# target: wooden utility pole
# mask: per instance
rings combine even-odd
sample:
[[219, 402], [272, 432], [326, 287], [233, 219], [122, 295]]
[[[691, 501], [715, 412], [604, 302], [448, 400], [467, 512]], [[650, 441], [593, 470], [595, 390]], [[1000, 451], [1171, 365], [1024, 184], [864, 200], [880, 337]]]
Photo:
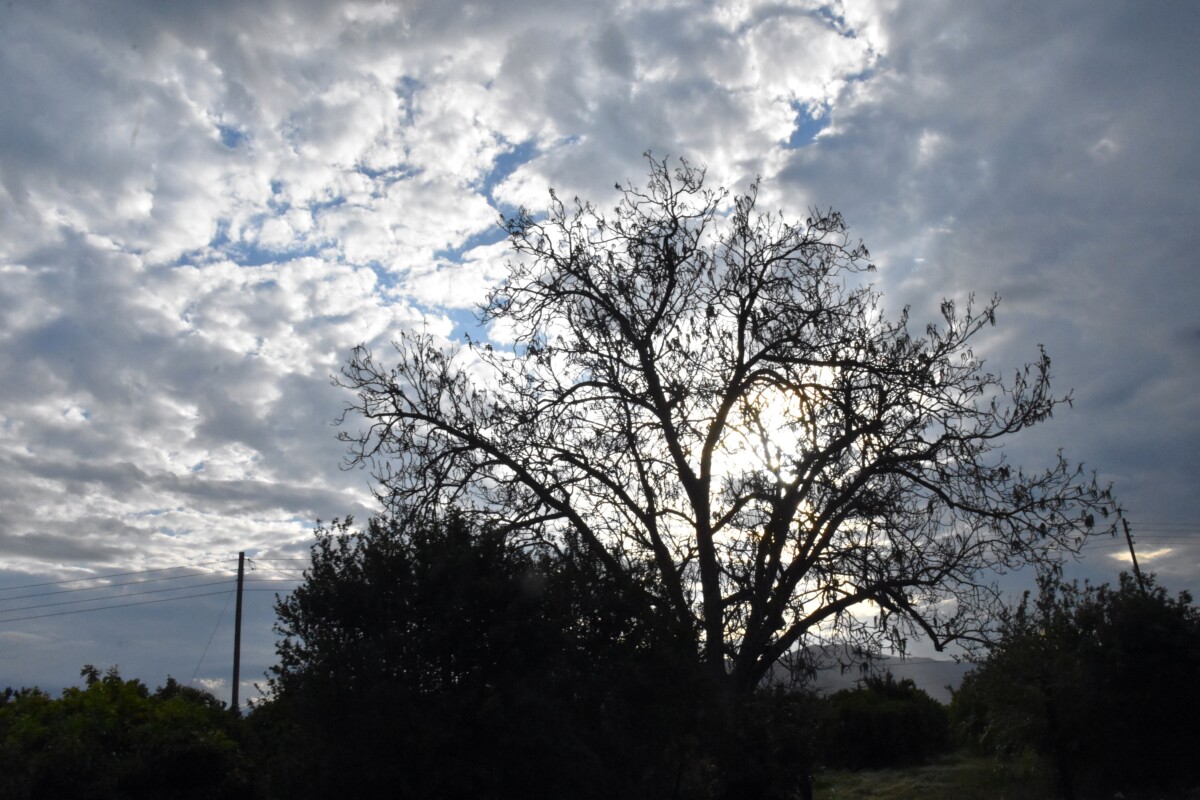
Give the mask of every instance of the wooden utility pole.
[[1137, 560], [1129, 525], [1126, 519], [1122, 518], [1122, 522], [1129, 549], [1131, 556], [1134, 574], [1143, 595], [1146, 591], [1144, 580]]
[[235, 715], [240, 715], [239, 694], [240, 672], [240, 651], [243, 599], [244, 569], [245, 556], [244, 552], [239, 552], [239, 558], [237, 578], [235, 619], [235, 636], [233, 656], [233, 674], [232, 678], [231, 707]]

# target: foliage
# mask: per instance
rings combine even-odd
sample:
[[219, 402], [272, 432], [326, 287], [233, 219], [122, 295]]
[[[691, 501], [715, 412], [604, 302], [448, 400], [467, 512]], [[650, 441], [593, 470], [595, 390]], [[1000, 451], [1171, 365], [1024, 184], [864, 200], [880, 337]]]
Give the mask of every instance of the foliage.
[[956, 752], [923, 765], [873, 770], [827, 770], [818, 775], [814, 795], [821, 800], [963, 800], [1048, 800], [1054, 796], [1053, 782], [1047, 766], [1035, 757], [1026, 757], [1016, 760], [1002, 760]]
[[246, 796], [248, 782], [238, 741], [235, 719], [210, 694], [178, 684], [172, 677], [152, 694], [139, 680], [123, 680], [115, 666], [103, 673], [89, 665], [81, 671], [87, 685], [65, 689], [58, 700], [34, 688], [6, 692], [0, 708], [0, 798], [82, 798], [133, 800], [137, 798], [232, 798]]
[[860, 688], [837, 691], [828, 699], [829, 713], [825, 736], [825, 763], [832, 766], [854, 769], [875, 769], [916, 763], [945, 752], [949, 744], [949, 721], [947, 709], [908, 679], [897, 682], [890, 672], [882, 676], [867, 676]]
[[460, 513], [421, 521], [372, 519], [365, 532], [353, 532], [349, 519], [319, 530], [304, 583], [277, 603], [280, 663], [272, 670], [272, 700], [255, 711], [250, 721], [261, 729], [258, 739], [282, 741], [266, 771], [272, 796], [326, 797], [338, 791], [357, 797], [670, 796], [691, 758], [688, 741], [696, 696], [687, 676], [695, 655], [676, 652], [668, 639], [644, 628], [624, 607], [598, 565], [585, 558], [525, 549], [493, 531], [475, 529]]
[[967, 676], [952, 702], [956, 728], [974, 745], [988, 752], [1012, 753], [1030, 745], [1056, 763], [1062, 794], [1178, 786], [1193, 787], [1200, 779], [1194, 755], [1200, 750], [1200, 733], [1194, 724], [1200, 713], [1200, 616], [1186, 592], [1173, 599], [1149, 577], [1144, 588], [1122, 573], [1118, 587], [1063, 584], [1049, 578], [1042, 580], [1038, 597], [1031, 603], [1029, 595], [1005, 617], [1002, 639], [984, 664]]
[[[985, 371], [970, 344], [995, 318], [996, 303], [942, 303], [943, 320], [914, 335], [906, 311], [889, 321], [862, 276], [872, 268], [866, 248], [850, 241], [842, 215], [830, 210], [797, 222], [757, 210], [757, 186], [736, 199], [704, 187], [704, 171], [683, 162], [675, 169], [652, 159], [646, 188], [627, 187], [611, 216], [578, 199], [570, 207], [553, 196], [547, 217], [522, 212], [505, 222], [517, 258], [480, 313], [516, 341], [512, 348], [485, 344], [449, 353], [428, 333], [401, 333], [391, 367], [360, 346], [343, 369], [342, 383], [356, 394], [348, 411], [366, 423], [360, 432], [343, 431], [355, 462], [374, 467], [383, 498], [404, 514], [457, 505], [501, 528], [523, 530], [552, 545], [573, 536], [602, 567], [633, 612], [651, 629], [669, 628], [690, 636], [710, 676], [730, 695], [749, 697], [779, 658], [816, 630], [900, 640], [918, 629], [938, 643], [972, 635], [989, 622], [990, 570], [1052, 562], [1079, 542], [1111, 505], [1110, 497], [1061, 457], [1044, 471], [1024, 471], [1004, 461], [1003, 440], [1044, 420], [1067, 398], [1052, 395], [1047, 355], [1005, 377]], [[882, 611], [869, 630], [846, 611], [869, 600]]]
[[729, 798], [810, 798], [812, 774], [820, 760], [822, 721], [826, 713], [825, 705], [813, 692], [797, 687], [772, 686], [762, 688], [736, 707], [736, 716], [726, 730], [717, 765], [721, 792]]

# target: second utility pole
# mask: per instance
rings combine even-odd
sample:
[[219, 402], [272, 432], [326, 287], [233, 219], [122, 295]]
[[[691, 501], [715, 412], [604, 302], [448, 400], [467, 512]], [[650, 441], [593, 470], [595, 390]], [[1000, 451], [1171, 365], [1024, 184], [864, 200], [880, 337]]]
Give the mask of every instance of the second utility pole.
[[240, 648], [242, 617], [243, 599], [244, 567], [245, 555], [244, 551], [239, 553], [236, 595], [235, 626], [235, 636], [233, 658], [233, 678], [230, 706], [236, 716], [240, 714], [239, 699], [240, 665]]

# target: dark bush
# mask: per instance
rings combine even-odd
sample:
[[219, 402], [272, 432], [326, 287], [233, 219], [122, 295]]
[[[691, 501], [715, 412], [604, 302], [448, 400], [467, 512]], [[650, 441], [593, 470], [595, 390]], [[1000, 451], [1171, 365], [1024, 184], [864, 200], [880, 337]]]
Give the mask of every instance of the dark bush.
[[826, 724], [824, 759], [829, 766], [857, 769], [871, 769], [916, 763], [945, 751], [949, 743], [949, 719], [947, 709], [908, 679], [898, 681], [888, 672], [883, 677], [873, 676], [865, 678], [860, 688], [840, 691], [828, 698], [828, 720]]
[[780, 800], [804, 797], [819, 758], [821, 723], [826, 711], [825, 703], [812, 692], [775, 686], [761, 689], [736, 709], [723, 750], [720, 768], [723, 796], [731, 798], [755, 798], [759, 800]]
[[156, 800], [164, 797], [215, 800], [248, 797], [249, 779], [239, 739], [237, 721], [213, 696], [170, 680], [152, 694], [140, 680], [123, 680], [115, 667], [103, 673], [88, 665], [82, 672], [87, 686], [67, 688], [57, 700], [35, 689], [5, 692], [0, 707], [0, 798], [15, 800], [71, 798], [102, 800]]
[[1064, 584], [1045, 577], [1035, 603], [1028, 597], [1005, 617], [1002, 638], [985, 663], [967, 677], [952, 701], [956, 731], [978, 750], [1008, 755], [1028, 747], [1052, 760], [1058, 772], [1060, 793], [1111, 794], [1116, 791], [1195, 786], [1200, 779], [1196, 754], [1200, 749], [1200, 618], [1187, 592], [1173, 599], [1149, 577], [1144, 587], [1122, 574], [1119, 587]]
[[365, 531], [354, 532], [347, 521], [319, 531], [304, 583], [277, 605], [280, 663], [273, 670], [272, 699], [255, 712], [256, 740], [266, 746], [263, 777], [269, 796], [326, 798], [345, 792], [357, 798], [406, 796], [448, 798], [668, 796], [693, 774], [697, 686], [694, 651], [633, 618], [596, 563], [580, 551], [531, 549], [500, 534], [473, 527], [457, 514], [421, 521], [373, 520]]

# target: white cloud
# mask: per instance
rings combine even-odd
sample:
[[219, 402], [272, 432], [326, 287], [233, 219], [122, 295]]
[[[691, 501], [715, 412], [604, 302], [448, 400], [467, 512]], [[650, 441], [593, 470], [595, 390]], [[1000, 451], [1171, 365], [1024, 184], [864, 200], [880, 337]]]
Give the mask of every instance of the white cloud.
[[[544, 207], [549, 186], [611, 206], [614, 181], [641, 182], [644, 149], [708, 164], [711, 182], [740, 190], [761, 174], [763, 205], [803, 215], [810, 205], [842, 209], [877, 258], [888, 309], [911, 303], [918, 317], [944, 294], [1004, 294], [1000, 328], [985, 343], [997, 369], [1028, 358], [1045, 341], [1063, 386], [1076, 385], [1081, 411], [1054, 426], [1053, 436], [1124, 482], [1143, 507], [1197, 515], [1186, 476], [1194, 474], [1200, 341], [1193, 319], [1200, 286], [1196, 273], [1195, 125], [1198, 107], [1188, 17], [1110, 3], [1064, 3], [1022, 9], [894, 2], [556, 3], [483, 4], [354, 2], [85, 3], [65, 0], [10, 6], [0, 33], [0, 521], [0, 550], [9, 569], [58, 572], [81, 562], [157, 564], [305, 539], [307, 518], [369, 509], [368, 476], [336, 469], [342, 452], [330, 424], [346, 399], [327, 381], [356, 342], [384, 343], [398, 329], [424, 320], [443, 336], [502, 272], [505, 244], [495, 242], [498, 204]], [[799, 115], [819, 111], [823, 128], [817, 140], [787, 149]]]

